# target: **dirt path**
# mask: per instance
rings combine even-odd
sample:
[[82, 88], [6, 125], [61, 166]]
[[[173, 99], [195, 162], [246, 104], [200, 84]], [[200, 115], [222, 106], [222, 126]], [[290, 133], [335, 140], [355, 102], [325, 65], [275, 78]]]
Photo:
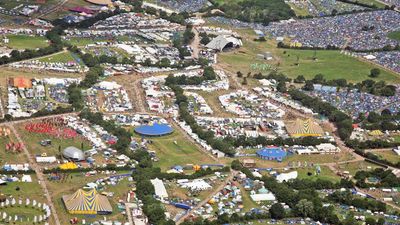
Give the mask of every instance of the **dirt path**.
[[191, 47], [193, 51], [192, 52], [192, 57], [197, 59], [199, 58], [200, 46], [200, 39], [198, 30], [196, 28], [192, 29], [192, 30], [195, 35], [193, 40], [191, 44]]
[[18, 142], [22, 143], [23, 147], [24, 153], [28, 159], [29, 163], [31, 167], [35, 172], [38, 179], [38, 183], [41, 185], [44, 195], [45, 196], [47, 200], [47, 204], [48, 204], [51, 210], [53, 218], [54, 218], [54, 223], [57, 225], [61, 225], [59, 219], [56, 209], [52, 200], [51, 197], [50, 193], [46, 185], [45, 179], [43, 174], [39, 167], [36, 163], [32, 156], [29, 152], [26, 146], [13, 124], [9, 124], [9, 128], [11, 129], [15, 136]]
[[200, 208], [204, 205], [215, 195], [219, 192], [226, 186], [228, 182], [230, 182], [237, 173], [236, 171], [231, 171], [231, 172], [224, 182], [214, 189], [214, 191], [196, 206], [188, 211], [185, 215], [180, 218], [176, 223], [178, 225], [185, 221], [185, 219], [191, 215], [191, 212], [196, 210]]

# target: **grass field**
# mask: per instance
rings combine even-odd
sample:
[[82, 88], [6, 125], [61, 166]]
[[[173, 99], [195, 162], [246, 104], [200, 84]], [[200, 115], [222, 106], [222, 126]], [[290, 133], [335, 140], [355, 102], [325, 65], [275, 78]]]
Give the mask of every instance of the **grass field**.
[[[159, 161], [154, 164], [159, 167], [163, 170], [167, 170], [175, 165], [198, 164], [215, 163], [212, 158], [205, 153], [201, 152], [198, 147], [188, 140], [186, 138], [180, 131], [180, 130], [175, 127], [175, 131], [171, 134], [166, 136], [161, 137], [147, 138], [145, 139], [151, 140], [153, 143], [149, 145], [149, 150], [155, 151]], [[138, 135], [133, 135], [138, 138]]]
[[21, 50], [26, 49], [33, 49], [40, 48], [48, 46], [48, 42], [46, 38], [44, 37], [38, 36], [18, 35], [7, 35], [8, 40], [9, 38], [9, 42], [7, 45], [9, 48]]
[[71, 52], [65, 51], [63, 52], [59, 52], [61, 53], [54, 54], [50, 56], [47, 56], [37, 59], [41, 62], [46, 62], [55, 63], [59, 62], [61, 63], [76, 62], [75, 58], [73, 57]]
[[[5, 150], [7, 144], [11, 142], [12, 142], [16, 143], [17, 141], [13, 133], [12, 133], [8, 136], [0, 136], [0, 148], [2, 149], [0, 152], [0, 164], [2, 165], [6, 163], [27, 163], [28, 161], [25, 154], [23, 152], [19, 153], [13, 153]], [[4, 127], [0, 127], [1, 130]]]
[[[298, 172], [298, 178], [301, 179], [306, 179], [315, 180], [320, 179], [327, 180], [335, 182], [339, 182], [340, 181], [340, 177], [338, 176], [331, 170], [327, 167], [325, 166], [321, 166], [321, 173], [318, 175], [316, 175], [316, 171], [315, 167], [309, 168], [302, 168], [296, 169]], [[309, 172], [313, 174], [310, 177], [308, 174]]]
[[[40, 186], [35, 175], [31, 175], [32, 179], [32, 183], [22, 182], [9, 182], [7, 185], [1, 186], [1, 193], [7, 196], [13, 196], [17, 201], [20, 197], [25, 205], [25, 199], [29, 198], [31, 201], [35, 200], [41, 203], [47, 203], [46, 199]], [[34, 215], [43, 214], [38, 210], [33, 208], [21, 206], [22, 207], [16, 206], [12, 207], [9, 207], [0, 211], [5, 212], [10, 215], [19, 215], [22, 217], [29, 217], [31, 222], [18, 222], [14, 224], [33, 224], [32, 221]], [[52, 216], [49, 221], [52, 225]], [[19, 190], [16, 190], [18, 186]]]
[[84, 0], [68, 0], [70, 1], [66, 1], [66, 3], [62, 7], [55, 11], [51, 13], [46, 15], [44, 18], [48, 20], [53, 20], [59, 18], [61, 18], [71, 13], [68, 9], [71, 8], [78, 6], [89, 6], [93, 5]]
[[202, 96], [213, 111], [214, 112], [213, 115], [221, 117], [235, 117], [236, 115], [225, 110], [222, 106], [218, 98], [219, 96], [227, 94], [233, 92], [233, 90], [221, 90], [217, 91], [211, 92], [199, 91], [195, 92]]
[[[38, 2], [35, 0], [15, 0], [13, 1], [0, 1], [0, 7], [2, 7], [10, 10], [21, 4], [35, 4]], [[46, 6], [58, 2], [57, 0], [45, 0], [46, 3], [41, 6]]]
[[[74, 193], [78, 189], [84, 187], [87, 183], [92, 182], [100, 178], [106, 177], [107, 175], [98, 174], [94, 176], [87, 177], [82, 173], [70, 173], [64, 182], [46, 181], [49, 189], [51, 193], [52, 198], [58, 213], [61, 224], [69, 224], [69, 220], [74, 217], [76, 217], [80, 220], [85, 219], [87, 223], [102, 219], [104, 217], [98, 215], [93, 217], [89, 216], [81, 215], [72, 215], [67, 213], [61, 198], [66, 194], [70, 194]], [[118, 200], [127, 197], [124, 195], [128, 192], [130, 183], [126, 180], [123, 180], [115, 186], [108, 186], [103, 190], [106, 192], [113, 192], [114, 196], [111, 198], [109, 198], [111, 204], [113, 208], [113, 213], [107, 216], [108, 219], [113, 220], [117, 220], [124, 223], [124, 217], [118, 212], [117, 205]], [[127, 173], [125, 172], [121, 171], [121, 173]]]
[[342, 171], [349, 171], [350, 175], [354, 176], [355, 175], [357, 171], [362, 170], [368, 170], [378, 168], [380, 168], [381, 167], [374, 164], [363, 161], [358, 161], [360, 162], [355, 162], [339, 165], [339, 169]]
[[312, 164], [310, 163], [316, 164], [329, 163], [339, 161], [351, 160], [352, 159], [352, 155], [343, 152], [338, 154], [323, 155], [319, 154], [309, 155], [297, 155], [297, 154], [289, 156], [282, 161], [284, 162], [281, 162], [265, 160], [259, 158], [255, 158], [256, 160], [256, 166], [260, 168], [282, 168], [287, 166], [292, 163], [296, 163], [301, 162], [302, 166], [307, 162], [308, 165]]
[[384, 151], [373, 151], [373, 153], [383, 159], [385, 159], [393, 163], [398, 163], [400, 160], [400, 156], [399, 156], [391, 150], [386, 150]]
[[309, 14], [307, 10], [308, 9], [298, 7], [294, 4], [290, 3], [287, 3], [295, 13], [297, 17], [298, 16], [308, 16]]
[[385, 8], [385, 4], [379, 1], [375, 0], [357, 0], [358, 2], [372, 5], [372, 4], [380, 8]]
[[[81, 149], [83, 142], [83, 150], [91, 149], [91, 146], [89, 142], [78, 135], [75, 139], [61, 139], [55, 136], [44, 134], [31, 133], [25, 130], [25, 124], [21, 124], [18, 128], [18, 131], [24, 141], [30, 152], [33, 155], [45, 153], [52, 156], [60, 156], [59, 149], [60, 147], [61, 151], [67, 147], [72, 146], [76, 147]], [[50, 139], [52, 142], [51, 146], [42, 147], [39, 142], [45, 139]], [[35, 121], [38, 122], [40, 121]]]
[[388, 37], [392, 39], [400, 41], [400, 29], [399, 31], [395, 31], [388, 34]]
[[[328, 80], [333, 79], [344, 78], [353, 82], [358, 82], [369, 78], [370, 70], [376, 66], [367, 62], [361, 61], [354, 57], [348, 56], [340, 53], [340, 51], [322, 50], [315, 51], [311, 50], [281, 49], [276, 47], [276, 42], [270, 40], [266, 42], [256, 42], [252, 40], [256, 37], [252, 30], [239, 30], [238, 32], [242, 35], [242, 39], [244, 44], [240, 49], [221, 53], [218, 58], [221, 65], [225, 69], [234, 73], [241, 71], [244, 75], [249, 72], [256, 73], [260, 72], [267, 73], [270, 71], [263, 71], [251, 68], [251, 64], [267, 64], [292, 78], [302, 75], [309, 79], [320, 73]], [[393, 83], [400, 83], [400, 75], [381, 69], [381, 76], [376, 80], [382, 80]], [[271, 52], [275, 59], [268, 61], [256, 59], [256, 55], [264, 52]], [[314, 55], [318, 60], [313, 60]]]

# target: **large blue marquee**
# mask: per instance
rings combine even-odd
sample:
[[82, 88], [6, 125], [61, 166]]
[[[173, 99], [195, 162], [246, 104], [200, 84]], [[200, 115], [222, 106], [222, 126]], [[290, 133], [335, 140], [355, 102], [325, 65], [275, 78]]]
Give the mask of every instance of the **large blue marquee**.
[[173, 132], [173, 128], [166, 124], [154, 123], [155, 124], [144, 125], [137, 127], [134, 129], [135, 133], [146, 136], [161, 136], [170, 134]]

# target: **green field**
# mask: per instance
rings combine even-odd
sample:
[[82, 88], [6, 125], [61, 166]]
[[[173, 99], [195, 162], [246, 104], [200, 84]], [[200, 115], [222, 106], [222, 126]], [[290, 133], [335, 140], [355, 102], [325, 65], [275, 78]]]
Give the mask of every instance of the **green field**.
[[400, 156], [395, 153], [391, 150], [386, 150], [388, 151], [374, 151], [373, 153], [379, 157], [379, 158], [388, 160], [389, 161], [393, 163], [398, 163], [400, 160]]
[[[21, 4], [35, 4], [38, 2], [35, 0], [16, 0], [12, 1], [0, 1], [0, 7], [2, 7], [8, 9], [12, 9]], [[44, 5], [48, 5], [53, 4], [59, 1], [55, 0], [46, 0]]]
[[368, 4], [372, 5], [372, 4], [380, 8], [385, 8], [385, 4], [377, 0], [356, 0], [361, 3]]
[[[151, 140], [153, 143], [149, 145], [149, 150], [155, 151], [159, 161], [154, 164], [164, 170], [168, 170], [170, 168], [175, 165], [182, 165], [190, 164], [197, 165], [195, 164], [215, 163], [211, 157], [199, 150], [199, 148], [190, 141], [176, 128], [173, 134], [161, 137], [147, 138], [145, 139]], [[139, 137], [136, 134], [135, 137]]]
[[382, 168], [381, 167], [371, 163], [363, 161], [358, 161], [360, 162], [355, 162], [343, 164], [339, 165], [339, 169], [343, 172], [343, 171], [347, 171], [353, 176], [355, 175], [357, 171], [364, 170], [370, 170], [378, 168]]
[[[67, 147], [72, 146], [76, 147], [81, 149], [83, 143], [83, 150], [87, 150], [91, 149], [90, 143], [82, 137], [78, 135], [75, 139], [61, 139], [55, 136], [44, 134], [31, 133], [25, 130], [25, 125], [23, 124], [18, 127], [18, 131], [31, 154], [35, 155], [45, 153], [52, 156], [60, 156], [59, 148], [61, 151]], [[49, 138], [52, 142], [51, 146], [44, 147], [40, 145], [40, 141], [44, 140]]]
[[[100, 214], [90, 218], [84, 215], [73, 215], [68, 213], [65, 209], [65, 207], [62, 201], [62, 196], [68, 194], [72, 194], [80, 188], [84, 187], [87, 183], [96, 181], [97, 179], [106, 177], [108, 176], [103, 174], [99, 174], [92, 176], [87, 176], [83, 173], [70, 173], [67, 178], [63, 181], [46, 181], [52, 197], [54, 203], [60, 219], [61, 224], [69, 224], [69, 220], [74, 217], [76, 217], [80, 220], [85, 219], [87, 223], [93, 222], [104, 218]], [[130, 182], [125, 179], [114, 186], [108, 186], [103, 190], [98, 192], [113, 192], [115, 196], [109, 198], [111, 206], [113, 207], [113, 213], [107, 216], [107, 218], [123, 222], [126, 218], [121, 214], [120, 214], [117, 208], [117, 204], [119, 199], [126, 199], [126, 194], [129, 190]], [[127, 171], [120, 171], [119, 174], [127, 173]]]
[[7, 45], [9, 48], [22, 50], [25, 49], [33, 49], [40, 48], [48, 46], [48, 42], [46, 38], [44, 37], [38, 36], [18, 35], [7, 35], [9, 42]]
[[[75, 58], [73, 57], [71, 52], [67, 51], [63, 51], [65, 52], [62, 52], [48, 56], [47, 56], [37, 59], [41, 62], [46, 62], [55, 63], [59, 62], [61, 63], [76, 62]], [[83, 63], [81, 62], [80, 62], [81, 64]]]
[[400, 29], [399, 31], [395, 31], [388, 34], [388, 37], [392, 39], [400, 41]]
[[[317, 74], [322, 73], [327, 80], [343, 78], [353, 82], [359, 82], [366, 79], [370, 79], [369, 74], [371, 69], [377, 66], [367, 62], [361, 61], [354, 57], [341, 54], [340, 51], [326, 50], [320, 50], [316, 51], [312, 50], [282, 49], [276, 47], [276, 42], [271, 40], [264, 42], [256, 42], [252, 40], [256, 37], [252, 30], [239, 30], [243, 40], [244, 45], [237, 50], [221, 53], [219, 56], [219, 61], [222, 67], [233, 73], [240, 71], [245, 75], [249, 72], [256, 73], [260, 72], [265, 73], [269, 73], [269, 71], [263, 71], [251, 68], [251, 65], [256, 63], [262, 65], [267, 64], [292, 78], [302, 75], [307, 78], [312, 78]], [[377, 80], [383, 80], [392, 83], [400, 83], [400, 75], [381, 69], [381, 74]], [[274, 59], [269, 61], [257, 59], [257, 55], [265, 52], [271, 52]], [[316, 56], [316, 60], [312, 59]]]
[[[340, 181], [340, 177], [338, 176], [331, 170], [327, 167], [325, 166], [321, 166], [321, 173], [318, 175], [316, 175], [316, 170], [313, 166], [313, 168], [300, 168], [295, 170], [298, 171], [298, 178], [301, 179], [307, 179], [314, 180], [314, 181], [318, 179], [327, 180], [335, 182], [339, 182]], [[309, 172], [313, 174], [310, 177], [308, 174]]]
[[[1, 186], [0, 192], [5, 195], [14, 197], [17, 201], [20, 197], [23, 201], [23, 204], [25, 204], [25, 199], [29, 198], [31, 202], [35, 200], [41, 203], [47, 203], [40, 185], [38, 183], [37, 179], [35, 175], [31, 175], [32, 179], [32, 183], [22, 182], [10, 182], [6, 184], [8, 185]], [[17, 222], [14, 224], [33, 224], [32, 221], [34, 215], [38, 215], [43, 214], [38, 209], [29, 207], [21, 206], [13, 206], [15, 207], [10, 207], [0, 210], [3, 212], [5, 212], [10, 215], [18, 215], [22, 217], [29, 217], [31, 222]], [[52, 225], [52, 216], [49, 221]]]
[[0, 148], [2, 149], [0, 152], [0, 164], [2, 165], [6, 163], [27, 163], [28, 161], [24, 152], [18, 153], [13, 153], [5, 150], [6, 146], [6, 144], [8, 144], [12, 142], [17, 143], [17, 141], [14, 135], [12, 133], [8, 136], [1, 136], [0, 139]]

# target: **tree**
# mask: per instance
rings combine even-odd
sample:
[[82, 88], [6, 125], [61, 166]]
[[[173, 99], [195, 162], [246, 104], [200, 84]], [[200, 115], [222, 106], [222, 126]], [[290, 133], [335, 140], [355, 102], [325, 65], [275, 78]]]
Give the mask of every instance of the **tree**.
[[368, 217], [368, 219], [367, 217], [365, 221], [367, 225], [375, 225], [376, 224], [376, 220], [374, 218], [370, 217]]
[[160, 65], [159, 63], [160, 67], [166, 68], [164, 67], [169, 67], [170, 65], [170, 60], [167, 58], [162, 58], [160, 61]]
[[376, 224], [379, 225], [384, 225], [385, 223], [385, 219], [381, 217], [380, 217], [377, 222]]
[[310, 216], [312, 215], [314, 211], [314, 207], [313, 202], [309, 201], [306, 199], [301, 199], [295, 206], [295, 208], [299, 215], [305, 218]]
[[241, 71], [237, 71], [237, 76], [238, 78], [242, 78], [243, 76], [242, 72]]
[[306, 81], [305, 85], [303, 86], [303, 90], [308, 91], [313, 91], [314, 90], [314, 86], [312, 82], [313, 81]]
[[374, 68], [372, 69], [371, 69], [370, 73], [370, 77], [375, 78], [377, 78], [380, 74], [380, 70], [378, 68]]
[[277, 87], [277, 91], [284, 93], [287, 92], [286, 83], [283, 81], [282, 81], [278, 83]]
[[300, 75], [298, 76], [294, 79], [295, 84], [296, 83], [304, 83], [306, 80], [304, 76], [302, 75]]
[[244, 77], [242, 83], [242, 85], [247, 85], [248, 84], [247, 79], [247, 77]]
[[215, 80], [216, 78], [216, 74], [213, 68], [214, 67], [208, 66], [204, 68], [204, 70], [203, 75], [204, 79], [209, 80]]
[[319, 74], [315, 75], [315, 77], [311, 80], [315, 83], [320, 84], [324, 83], [325, 80], [323, 74]]
[[276, 204], [273, 204], [269, 210], [270, 214], [271, 214], [271, 218], [276, 219], [283, 219], [285, 216], [285, 211], [282, 205], [283, 204], [278, 203], [274, 203]]

